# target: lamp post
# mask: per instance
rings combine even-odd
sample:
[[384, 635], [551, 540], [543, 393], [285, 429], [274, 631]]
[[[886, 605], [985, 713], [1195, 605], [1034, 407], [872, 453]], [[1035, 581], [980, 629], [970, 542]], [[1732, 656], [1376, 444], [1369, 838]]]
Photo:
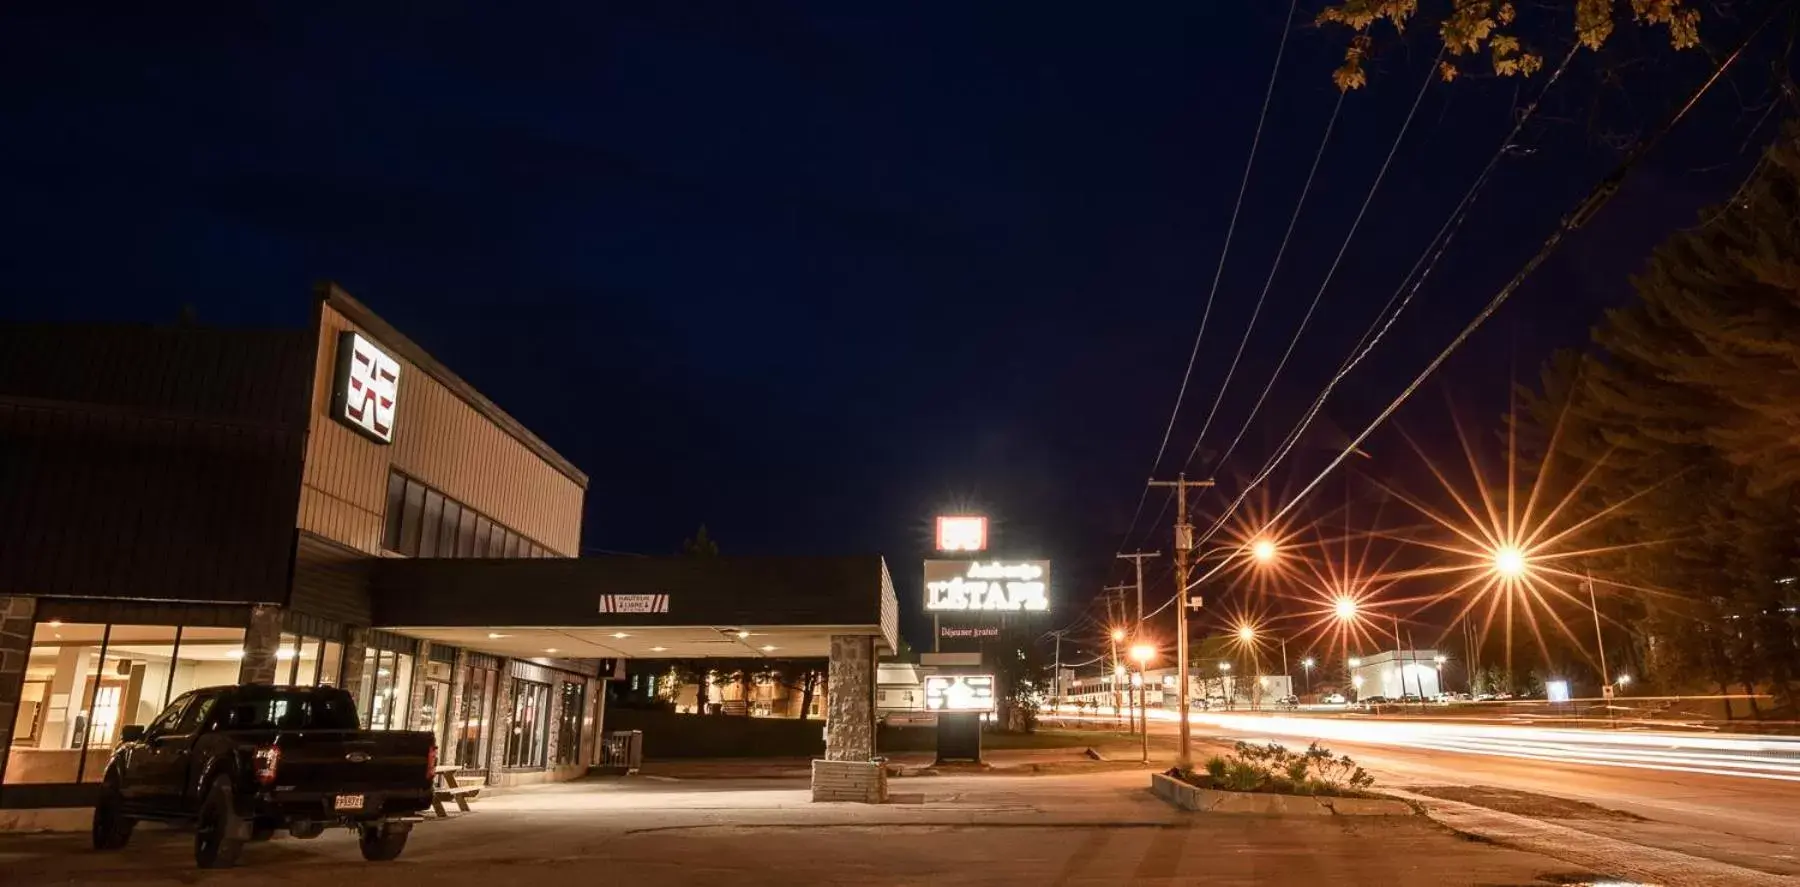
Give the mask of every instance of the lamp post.
[[1144, 670], [1154, 656], [1155, 650], [1153, 646], [1141, 642], [1132, 648], [1133, 659], [1138, 663], [1138, 673], [1134, 677], [1134, 684], [1139, 687], [1139, 701], [1142, 727], [1141, 734], [1142, 762], [1148, 764], [1147, 703], [1148, 681]]
[[1301, 662], [1305, 679], [1305, 692], [1310, 696], [1310, 673], [1316, 662], [1313, 657], [1307, 655]]
[[1227, 683], [1231, 666], [1230, 662], [1220, 661], [1217, 666], [1220, 672], [1221, 694], [1225, 702], [1228, 711], [1234, 708], [1235, 693], [1228, 687]]

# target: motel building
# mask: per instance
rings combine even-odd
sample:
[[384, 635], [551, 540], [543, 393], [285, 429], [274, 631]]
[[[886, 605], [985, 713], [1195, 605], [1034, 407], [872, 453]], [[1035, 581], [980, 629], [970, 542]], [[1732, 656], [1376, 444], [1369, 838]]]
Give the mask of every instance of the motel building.
[[149, 724], [194, 688], [243, 682], [344, 687], [356, 697], [365, 727], [434, 732], [442, 761], [499, 787], [577, 778], [600, 760], [607, 680], [623, 676], [625, 658], [828, 657], [827, 752], [815, 768], [815, 797], [870, 801], [886, 790], [873, 746], [875, 658], [897, 646], [897, 602], [883, 558], [579, 558], [587, 474], [339, 287], [320, 286], [307, 329], [274, 331], [170, 327], [0, 325], [0, 827], [30, 825], [29, 812], [90, 806], [124, 725]]

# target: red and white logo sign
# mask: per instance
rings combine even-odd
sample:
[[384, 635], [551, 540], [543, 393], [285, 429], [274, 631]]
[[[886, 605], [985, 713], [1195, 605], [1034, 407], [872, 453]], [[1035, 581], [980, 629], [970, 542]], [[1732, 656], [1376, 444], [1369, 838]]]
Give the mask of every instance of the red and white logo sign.
[[399, 363], [381, 350], [373, 343], [355, 332], [344, 332], [340, 338], [339, 351], [339, 369], [335, 399], [339, 405], [338, 417], [347, 424], [380, 443], [391, 443], [394, 430], [400, 369]]
[[939, 552], [980, 552], [986, 550], [988, 523], [987, 518], [982, 516], [938, 516], [936, 527], [936, 547]]

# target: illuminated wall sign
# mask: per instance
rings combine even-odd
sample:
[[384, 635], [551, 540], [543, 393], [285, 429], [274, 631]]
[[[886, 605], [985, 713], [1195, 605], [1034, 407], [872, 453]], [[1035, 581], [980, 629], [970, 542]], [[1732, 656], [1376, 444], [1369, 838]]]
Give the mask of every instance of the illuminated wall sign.
[[980, 552], [987, 548], [988, 518], [980, 516], [938, 516], [936, 520], [936, 547], [939, 552]]
[[664, 594], [607, 594], [600, 597], [598, 612], [604, 614], [648, 614], [669, 612], [670, 595]]
[[940, 637], [947, 639], [997, 639], [999, 635], [999, 627], [966, 627], [947, 625], [941, 625], [940, 630]]
[[381, 444], [392, 443], [396, 413], [400, 364], [371, 342], [355, 331], [344, 331], [339, 338], [337, 371], [333, 393], [333, 413], [337, 419], [367, 437]]
[[926, 678], [926, 708], [930, 711], [965, 712], [992, 712], [995, 708], [994, 687], [995, 679], [993, 675], [933, 675]]
[[1048, 588], [1049, 562], [1044, 560], [1024, 561], [978, 560], [973, 561], [927, 560], [924, 565], [924, 579], [926, 590], [925, 610], [941, 612], [991, 611], [1008, 612], [1048, 610]]

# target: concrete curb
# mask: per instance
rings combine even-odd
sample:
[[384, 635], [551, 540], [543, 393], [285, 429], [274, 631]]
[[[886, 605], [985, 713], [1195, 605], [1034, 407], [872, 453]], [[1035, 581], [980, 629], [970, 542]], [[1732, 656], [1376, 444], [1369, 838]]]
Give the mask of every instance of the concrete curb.
[[1729, 885], [1794, 887], [1796, 879], [1639, 844], [1599, 836], [1565, 826], [1455, 801], [1450, 801], [1390, 788], [1382, 793], [1418, 804], [1431, 820], [1463, 835], [1576, 864], [1614, 879], [1630, 878], [1669, 887]]
[[1406, 816], [1418, 813], [1414, 805], [1404, 800], [1393, 798], [1346, 798], [1225, 791], [1200, 788], [1156, 772], [1152, 777], [1151, 790], [1156, 796], [1178, 808], [1196, 812], [1238, 814], [1312, 815], [1331, 816]]

